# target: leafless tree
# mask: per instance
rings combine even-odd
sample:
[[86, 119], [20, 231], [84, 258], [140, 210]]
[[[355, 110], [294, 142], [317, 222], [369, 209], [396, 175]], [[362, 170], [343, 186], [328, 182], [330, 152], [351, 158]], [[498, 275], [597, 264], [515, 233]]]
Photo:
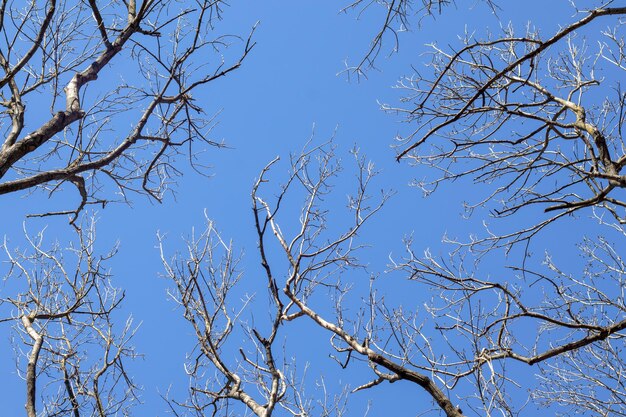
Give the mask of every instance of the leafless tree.
[[125, 198], [129, 192], [143, 193], [159, 200], [180, 170], [172, 163], [178, 155], [186, 155], [195, 166], [194, 152], [199, 144], [222, 145], [210, 139], [211, 119], [194, 100], [194, 94], [198, 89], [238, 68], [254, 45], [250, 38], [245, 39], [239, 56], [224, 58], [224, 50], [238, 37], [215, 34], [214, 23], [221, 15], [222, 1], [200, 1], [188, 6], [161, 0], [100, 2], [92, 1], [32, 1], [24, 3], [3, 1], [0, 8], [0, 66], [4, 74], [0, 77], [1, 104], [5, 109], [1, 116], [5, 139], [0, 150], [0, 195], [37, 187], [54, 194], [68, 182], [74, 185], [80, 196], [78, 208], [63, 213], [77, 213], [87, 204], [104, 204], [117, 194]]
[[[508, 219], [535, 206], [543, 207], [547, 216], [527, 226], [498, 234], [489, 229], [486, 237], [459, 244], [449, 259], [417, 254], [412, 239], [406, 241], [406, 257], [392, 260], [391, 271], [407, 276], [415, 294], [432, 294], [424, 312], [388, 303], [374, 278], [358, 312], [347, 312], [350, 285], [342, 281], [343, 272], [360, 268], [358, 230], [380, 207], [366, 203], [371, 167], [360, 161], [357, 194], [349, 200], [355, 222], [342, 234], [331, 234], [337, 227], [327, 227], [330, 214], [324, 207], [335, 170], [323, 151], [315, 170], [307, 152], [292, 162], [292, 175], [275, 200], [265, 200], [259, 191], [267, 185], [268, 166], [252, 191], [261, 262], [266, 273], [270, 299], [276, 311], [269, 340], [254, 332], [257, 347], [275, 339], [278, 327], [294, 326], [306, 318], [330, 334], [334, 356], [344, 368], [365, 364], [372, 369], [373, 379], [358, 386], [353, 391], [372, 389], [383, 383], [407, 380], [429, 394], [438, 409], [448, 416], [475, 415], [517, 415], [528, 406], [545, 407], [557, 414], [624, 415], [626, 394], [623, 388], [625, 311], [623, 294], [626, 270], [621, 251], [607, 237], [587, 238], [578, 246], [585, 262], [581, 269], [559, 267], [549, 254], [534, 268], [523, 259], [498, 278], [489, 277], [475, 258], [526, 243], [556, 221], [586, 209], [623, 239], [624, 203], [619, 196], [623, 187], [624, 144], [621, 135], [625, 98], [616, 82], [624, 68], [623, 21], [614, 17], [626, 14], [624, 7], [602, 7], [577, 12], [580, 18], [544, 40], [534, 29], [517, 36], [510, 26], [500, 35], [489, 34], [484, 41], [467, 34], [460, 49], [447, 52], [434, 44], [431, 69], [404, 79], [399, 86], [408, 92], [402, 106], [387, 106], [385, 110], [404, 114], [415, 131], [400, 140], [398, 158], [429, 167], [436, 177], [415, 183], [428, 195], [444, 182], [470, 178], [488, 193], [483, 199], [467, 205], [469, 215], [483, 207], [491, 208], [495, 217]], [[262, 365], [265, 375], [262, 392], [271, 393], [270, 380], [286, 389], [274, 397], [265, 395], [262, 408], [245, 404], [255, 415], [269, 415], [284, 398], [279, 394], [297, 390], [277, 371], [274, 351], [256, 356], [266, 361], [248, 363], [252, 370]], [[242, 400], [242, 394], [229, 391], [233, 385], [249, 394], [259, 386], [250, 382], [246, 391], [233, 375], [219, 371], [223, 381], [202, 394], [206, 401]], [[297, 226], [284, 219], [284, 202], [294, 182], [305, 189]], [[591, 52], [581, 34], [611, 16], [616, 27], [602, 31], [598, 50]], [[197, 280], [175, 278], [179, 291]], [[215, 350], [205, 356], [215, 365], [223, 355]], [[284, 408], [295, 415], [308, 415], [301, 409]], [[177, 299], [189, 310], [181, 291]], [[284, 256], [282, 263], [275, 258], [276, 250]], [[602, 212], [608, 213], [616, 221], [608, 222]], [[206, 332], [200, 331], [198, 341], [206, 340]]]
[[[186, 368], [191, 380], [188, 401], [169, 400], [173, 410], [188, 410], [194, 415], [238, 415], [251, 413], [258, 416], [286, 415], [343, 415], [345, 391], [334, 397], [329, 395], [317, 400], [305, 390], [306, 365], [294, 362], [298, 352], [289, 350], [289, 340], [284, 340], [285, 328], [296, 326], [308, 316], [321, 318], [306, 307], [305, 301], [317, 287], [334, 286], [335, 272], [356, 266], [352, 254], [360, 248], [353, 243], [360, 228], [384, 203], [386, 195], [374, 207], [368, 204], [366, 190], [374, 172], [372, 166], [358, 159], [359, 188], [349, 202], [350, 214], [345, 232], [337, 237], [325, 236], [323, 232], [329, 214], [319, 205], [341, 168], [331, 145], [325, 144], [305, 151], [291, 159], [289, 176], [275, 202], [266, 201], [261, 195], [261, 191], [273, 166], [278, 163], [278, 158], [269, 163], [260, 175], [252, 191], [252, 201], [262, 269], [268, 294], [268, 300], [257, 300], [249, 296], [238, 302], [231, 300], [244, 275], [238, 265], [239, 258], [230, 243], [223, 241], [210, 219], [206, 230], [199, 236], [192, 236], [187, 244], [188, 252], [186, 256], [179, 255], [170, 260], [161, 252], [166, 275], [175, 285], [171, 295], [182, 308], [197, 337], [197, 344], [190, 354]], [[291, 239], [283, 234], [277, 222], [280, 205], [293, 194], [302, 198], [299, 226]], [[289, 261], [288, 271], [276, 271], [269, 250], [268, 234], [276, 238], [283, 256]], [[251, 303], [269, 309], [269, 322], [263, 322], [264, 314], [249, 313]], [[242, 333], [248, 344], [236, 345]], [[235, 351], [239, 351], [240, 359], [232, 359]], [[317, 381], [323, 391], [325, 382], [321, 379]], [[346, 332], [341, 336], [350, 338]]]
[[[515, 415], [525, 403], [515, 401], [520, 363], [539, 367], [540, 387], [530, 388], [530, 399], [554, 408], [556, 414], [623, 415], [626, 411], [626, 393], [623, 388], [625, 321], [623, 243], [625, 218], [623, 193], [626, 183], [622, 172], [626, 161], [623, 133], [625, 97], [619, 82], [624, 70], [624, 7], [607, 3], [589, 10], [574, 10], [576, 18], [548, 37], [529, 25], [519, 35], [511, 24], [500, 33], [466, 34], [458, 48], [444, 48], [432, 43], [430, 67], [403, 79], [398, 87], [407, 93], [399, 106], [385, 106], [386, 111], [403, 114], [413, 130], [399, 140], [397, 158], [430, 169], [415, 183], [427, 196], [444, 184], [456, 181], [474, 185], [475, 195], [484, 191], [483, 197], [465, 204], [469, 217], [490, 211], [494, 224], [468, 241], [451, 241], [456, 245], [450, 260], [416, 252], [415, 242], [407, 241], [407, 257], [393, 266], [436, 294], [428, 307], [437, 330], [449, 348], [426, 356], [429, 370], [451, 388], [470, 380], [476, 386], [465, 407], [479, 413]], [[532, 238], [547, 235], [559, 223], [585, 214], [599, 222], [598, 237], [586, 237], [578, 247], [586, 263], [579, 269], [557, 264], [548, 253], [541, 265], [531, 266], [527, 258], [529, 245], [540, 250], [548, 248]], [[497, 253], [494, 249], [514, 250], [521, 244], [522, 256], [507, 272], [489, 276], [476, 260]]]
[[[416, 242], [407, 237], [405, 254], [382, 266], [367, 265], [362, 231], [387, 202], [390, 194], [371, 192], [377, 169], [354, 150], [353, 190], [341, 193], [343, 169], [332, 142], [303, 150], [289, 160], [289, 173], [281, 186], [274, 178], [279, 159], [265, 166], [252, 190], [253, 221], [261, 272], [243, 268], [242, 256], [209, 219], [205, 230], [188, 238], [185, 254], [170, 255], [160, 234], [161, 258], [173, 298], [196, 337], [184, 367], [190, 379], [187, 399], [165, 397], [173, 415], [344, 416], [348, 394], [402, 381], [432, 401], [434, 412], [456, 417], [467, 415], [520, 415], [531, 402], [559, 414], [626, 415], [624, 351], [626, 264], [620, 247], [605, 235], [581, 241], [582, 269], [558, 264], [547, 252], [540, 266], [525, 261], [529, 241], [572, 215], [589, 212], [618, 239], [624, 239], [625, 145], [621, 134], [626, 98], [617, 81], [626, 67], [623, 25], [626, 8], [609, 3], [587, 10], [575, 10], [576, 18], [548, 37], [528, 27], [520, 36], [511, 25], [498, 34], [466, 34], [457, 50], [432, 45], [431, 67], [400, 82], [407, 95], [401, 104], [384, 109], [404, 115], [413, 131], [399, 140], [397, 159], [431, 168], [417, 185], [428, 195], [445, 182], [471, 180], [486, 196], [467, 205], [470, 216], [485, 207], [497, 218], [512, 219], [539, 206], [546, 212], [528, 224], [509, 222], [512, 228], [456, 245], [449, 259], [418, 251]], [[23, 6], [2, 2], [0, 59], [6, 138], [0, 152], [0, 194], [39, 188], [55, 193], [71, 182], [82, 197], [72, 221], [87, 204], [106, 203], [112, 194], [145, 193], [159, 200], [178, 171], [173, 160], [184, 150], [194, 166], [194, 142], [214, 144], [208, 137], [211, 120], [193, 100], [194, 90], [237, 69], [255, 44], [244, 38], [241, 52], [225, 65], [219, 53], [235, 38], [213, 35], [213, 22], [220, 17], [220, 2], [197, 2], [197, 7], [174, 12], [172, 2], [59, 3], [52, 0]], [[2, 296], [2, 323], [13, 323], [27, 352], [20, 367], [27, 385], [27, 416], [129, 415], [138, 389], [123, 364], [136, 355], [130, 343], [135, 330], [130, 322], [116, 327], [116, 310], [124, 294], [112, 286], [104, 264], [111, 255], [96, 256], [92, 224], [73, 225], [78, 241], [64, 250], [44, 246], [43, 234], [30, 238], [28, 250], [12, 250], [7, 242], [3, 244], [10, 267], [6, 280], [17, 288], [15, 296]], [[330, 340], [322, 366], [337, 372], [357, 368], [368, 377], [335, 394], [328, 392], [322, 375], [316, 377], [318, 390], [310, 390], [308, 367], [299, 362], [292, 335], [307, 325]], [[450, 1], [427, 1], [356, 1], [346, 7], [361, 12], [378, 3], [386, 8], [384, 21], [355, 72], [371, 68], [387, 36], [394, 38], [414, 17], [437, 12]], [[496, 276], [485, 271], [479, 259], [519, 247], [524, 246], [521, 260]], [[424, 309], [394, 302], [397, 291], [416, 295]], [[210, 69], [194, 55], [215, 50], [220, 60]], [[388, 292], [376, 273], [384, 269], [398, 279]], [[596, 51], [583, 39], [604, 21], [602, 26]], [[116, 56], [137, 69], [115, 77]], [[106, 80], [106, 90], [86, 88]], [[336, 200], [347, 194], [343, 213]]]
[[[78, 201], [59, 213], [43, 208], [37, 215], [69, 214], [78, 239], [68, 247], [46, 246], [42, 233], [28, 238], [29, 248], [14, 251], [5, 240], [3, 247], [8, 261], [7, 286], [2, 293], [3, 323], [14, 323], [22, 340], [15, 345], [20, 362], [24, 345], [29, 349], [26, 366], [17, 365], [27, 385], [26, 411], [28, 416], [126, 416], [137, 401], [137, 387], [123, 365], [136, 355], [130, 343], [136, 328], [115, 313], [124, 293], [111, 285], [105, 263], [114, 253], [99, 256], [94, 248], [95, 231], [92, 224], [80, 224], [78, 215], [87, 205], [127, 199], [131, 193], [145, 194], [159, 201], [180, 171], [175, 159], [186, 158], [195, 169], [202, 169], [195, 156], [206, 146], [223, 146], [210, 138], [213, 115], [208, 114], [193, 99], [198, 90], [237, 69], [254, 46], [252, 39], [218, 33], [215, 25], [222, 15], [222, 1], [173, 2], [156, 0], [99, 2], [93, 1], [36, 0], [23, 2], [2, 1], [0, 5], [0, 96], [0, 122], [5, 138], [0, 147], [0, 194], [38, 190], [67, 197], [66, 183], [78, 192]], [[227, 50], [233, 43], [242, 45], [237, 53]]]
[[[385, 382], [408, 381], [428, 393], [439, 408], [449, 416], [463, 416], [462, 411], [423, 366], [413, 361], [414, 344], [421, 340], [420, 330], [400, 328], [411, 321], [411, 316], [387, 309], [383, 298], [377, 297], [374, 285], [366, 287], [365, 301], [355, 313], [348, 313], [345, 299], [351, 297], [350, 286], [342, 277], [364, 269], [360, 253], [364, 247], [359, 241], [360, 230], [383, 206], [390, 195], [384, 193], [375, 198], [368, 191], [376, 173], [374, 166], [356, 153], [356, 191], [348, 196], [347, 214], [332, 212], [325, 206], [332, 197], [333, 181], [342, 169], [331, 145], [327, 144], [303, 152], [291, 160], [291, 173], [275, 198], [267, 199], [261, 193], [268, 185], [270, 171], [279, 160], [274, 160], [263, 170], [252, 191], [252, 195], [259, 254], [268, 292], [271, 324], [260, 324], [257, 315], [253, 325], [241, 311], [259, 300], [246, 299], [234, 308], [227, 300], [242, 277], [231, 244], [222, 241], [211, 223], [201, 237], [190, 239], [188, 256], [170, 261], [163, 255], [166, 274], [175, 284], [173, 295], [196, 333], [198, 343], [190, 355], [190, 363], [187, 368], [192, 382], [187, 402], [171, 401], [171, 405], [193, 410], [197, 415], [226, 415], [233, 410], [232, 402], [243, 404], [248, 411], [259, 416], [271, 416], [277, 410], [288, 415], [342, 415], [341, 400], [332, 402], [333, 406], [315, 410], [306, 406], [314, 403], [313, 399], [304, 397], [295, 368], [287, 359], [296, 357], [296, 352], [290, 352], [288, 335], [308, 321], [330, 336], [333, 360], [327, 360], [338, 371], [349, 366], [364, 366], [370, 368], [373, 377], [354, 388], [353, 392], [369, 389]], [[237, 346], [241, 356], [238, 360], [232, 360], [232, 337], [239, 322], [248, 338], [249, 346]], [[285, 205], [292, 206], [291, 199], [301, 197], [299, 212], [282, 211]], [[393, 343], [395, 330], [400, 330], [405, 339]], [[345, 221], [345, 229], [338, 232], [338, 219]], [[282, 338], [283, 350], [277, 347]]]
[[115, 312], [125, 296], [123, 292], [112, 286], [106, 264], [115, 251], [99, 257], [94, 250], [95, 238], [94, 222], [79, 226], [74, 226], [77, 238], [65, 249], [57, 243], [47, 244], [43, 233], [27, 237], [29, 246], [23, 249], [11, 249], [5, 239], [3, 248], [9, 261], [8, 273], [4, 278], [8, 288], [15, 288], [15, 295], [4, 295], [0, 300], [2, 311], [1, 323], [12, 323], [20, 337], [15, 347], [19, 360], [18, 370], [26, 385], [26, 415], [30, 417], [71, 415], [75, 417], [129, 415], [131, 408], [137, 401], [137, 387], [125, 369], [125, 362], [137, 356], [130, 342], [135, 332], [131, 319], [121, 322]]
[[[579, 12], [583, 17], [544, 40], [535, 30], [517, 36], [512, 27], [506, 28], [502, 36], [491, 34], [484, 41], [467, 34], [462, 48], [448, 52], [432, 44], [431, 74], [406, 77], [399, 86], [407, 91], [402, 107], [385, 106], [386, 110], [404, 113], [416, 130], [400, 140], [398, 159], [406, 158], [418, 164], [425, 164], [442, 175], [417, 183], [426, 193], [430, 193], [442, 182], [468, 177], [481, 184], [496, 184], [484, 199], [468, 206], [468, 211], [489, 201], [502, 202], [493, 210], [497, 217], [510, 216], [525, 208], [540, 206], [554, 215], [529, 228], [489, 240], [523, 241], [554, 220], [590, 207], [606, 210], [621, 224], [625, 222], [623, 211], [625, 204], [617, 195], [625, 185], [621, 170], [626, 162], [621, 128], [624, 110], [624, 95], [618, 83], [611, 85], [610, 80], [618, 80], [624, 68], [624, 49], [620, 16], [626, 14], [626, 7], [608, 7]], [[591, 51], [580, 32], [616, 15], [618, 19], [614, 28], [606, 30], [600, 25], [602, 37], [598, 51]]]

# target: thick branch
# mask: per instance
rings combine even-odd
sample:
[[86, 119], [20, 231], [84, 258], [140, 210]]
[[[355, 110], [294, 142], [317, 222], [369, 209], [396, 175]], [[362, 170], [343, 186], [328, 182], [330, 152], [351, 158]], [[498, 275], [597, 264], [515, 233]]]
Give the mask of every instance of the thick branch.
[[31, 352], [28, 358], [26, 377], [27, 390], [26, 393], [26, 402], [25, 406], [28, 417], [37, 417], [36, 408], [36, 390], [37, 368], [37, 363], [43, 340], [43, 336], [38, 333], [33, 327], [33, 319], [28, 316], [22, 316], [22, 323], [28, 334], [34, 342]]
[[462, 413], [430, 378], [396, 363], [382, 355], [365, 345], [360, 343], [339, 326], [327, 321], [314, 311], [312, 310], [290, 291], [289, 287], [285, 287], [284, 292], [306, 315], [323, 328], [330, 331], [338, 336], [354, 350], [360, 354], [367, 357], [370, 361], [385, 368], [397, 375], [401, 378], [415, 383], [427, 391], [442, 409], [448, 417], [463, 417]]
[[81, 108], [79, 97], [81, 87], [91, 81], [96, 80], [101, 69], [105, 66], [121, 51], [123, 46], [137, 29], [141, 18], [141, 14], [123, 30], [110, 47], [106, 48], [106, 50], [84, 70], [75, 74], [65, 88], [66, 100], [66, 109], [57, 113], [47, 122], [43, 124], [40, 128], [29, 134], [16, 143], [0, 151], [0, 177], [1, 179], [12, 166], [26, 155], [36, 150], [43, 144], [70, 125], [84, 116], [84, 112]]

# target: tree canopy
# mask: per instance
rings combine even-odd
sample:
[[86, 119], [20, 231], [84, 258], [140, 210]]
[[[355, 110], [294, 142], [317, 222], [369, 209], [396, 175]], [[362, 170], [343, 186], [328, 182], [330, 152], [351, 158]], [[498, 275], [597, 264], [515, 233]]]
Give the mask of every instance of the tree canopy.
[[228, 4], [221, 1], [49, 1], [3, 2], [0, 8], [0, 85], [4, 138], [0, 151], [0, 189], [4, 227], [0, 323], [4, 337], [1, 366], [6, 413], [28, 416], [127, 416], [141, 414], [185, 416], [346, 416], [375, 414], [468, 416], [569, 415], [625, 415], [626, 266], [622, 246], [626, 233], [626, 147], [622, 133], [626, 98], [620, 82], [626, 69], [625, 8], [613, 1], [511, 3], [485, 0], [470, 5], [443, 0], [356, 1], [342, 5]]

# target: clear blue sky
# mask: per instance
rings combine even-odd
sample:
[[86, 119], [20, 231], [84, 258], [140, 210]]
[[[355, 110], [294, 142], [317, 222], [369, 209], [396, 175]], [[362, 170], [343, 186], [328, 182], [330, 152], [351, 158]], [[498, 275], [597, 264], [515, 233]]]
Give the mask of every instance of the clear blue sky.
[[[122, 314], [131, 314], [141, 326], [134, 346], [145, 356], [131, 366], [138, 384], [143, 386], [142, 404], [136, 408], [135, 415], [164, 415], [165, 405], [157, 396], [171, 384], [173, 394], [184, 395], [187, 381], [182, 368], [185, 353], [194, 345], [193, 334], [165, 293], [169, 283], [158, 275], [162, 271], [156, 248], [156, 231], [168, 234], [170, 251], [183, 250], [180, 237], [203, 225], [205, 209], [221, 231], [246, 253], [244, 265], [251, 287], [261, 272], [258, 262], [249, 191], [262, 166], [279, 154], [285, 162], [289, 153], [298, 151], [315, 130], [315, 141], [323, 141], [334, 134], [340, 152], [349, 160], [348, 150], [356, 145], [383, 170], [374, 188], [396, 190], [396, 195], [363, 234], [363, 240], [373, 245], [366, 254], [373, 273], [385, 274], [389, 255], [401, 252], [403, 236], [414, 233], [418, 249], [432, 248], [433, 252], [444, 254], [447, 249], [440, 243], [443, 233], [464, 237], [473, 231], [480, 232], [480, 221], [463, 220], [461, 203], [474, 194], [467, 184], [453, 184], [427, 199], [406, 185], [421, 173], [404, 163], [395, 163], [392, 146], [395, 135], [408, 129], [396, 117], [381, 113], [379, 103], [395, 103], [400, 93], [391, 88], [400, 76], [412, 73], [411, 65], [422, 66], [426, 44], [435, 41], [441, 46], [458, 44], [456, 36], [466, 30], [481, 33], [487, 28], [498, 29], [499, 21], [486, 7], [471, 1], [472, 8], [460, 4], [435, 20], [427, 18], [410, 33], [401, 34], [399, 52], [387, 58], [388, 43], [377, 63], [378, 69], [367, 72], [367, 79], [357, 81], [340, 74], [346, 60], [352, 63], [360, 59], [380, 21], [380, 10], [374, 10], [357, 21], [354, 14], [338, 14], [339, 2], [301, 1], [235, 2], [225, 10], [224, 20], [217, 25], [220, 32], [245, 34], [256, 21], [261, 21], [255, 37], [257, 45], [240, 70], [210, 85], [196, 99], [208, 113], [220, 112], [213, 135], [216, 140], [224, 140], [230, 149], [207, 149], [201, 160], [210, 166], [211, 179], [198, 175], [180, 161], [184, 175], [162, 205], [136, 196], [131, 207], [113, 204], [98, 212], [99, 245], [104, 249], [119, 240], [121, 252], [110, 262], [115, 284], [128, 292]], [[398, 384], [356, 394], [351, 399], [351, 416], [363, 415], [368, 400], [374, 400], [370, 415], [414, 416], [426, 408], [428, 397], [416, 387]], [[292, 348], [305, 361], [318, 362], [310, 369], [312, 382], [322, 373], [329, 384], [362, 384], [369, 378], [368, 373], [341, 370], [328, 359], [324, 346], [329, 337], [310, 328], [291, 332]], [[498, 17], [503, 23], [511, 19], [521, 28], [531, 18], [545, 35], [553, 32], [573, 14], [566, 1], [533, 1], [508, 4]], [[9, 325], [0, 326], [0, 402], [5, 416], [23, 414], [23, 383], [14, 372], [14, 356], [9, 341]], [[50, 201], [43, 194], [3, 196], [0, 211], [4, 220], [0, 232], [18, 247], [21, 243], [23, 214], [64, 202]], [[27, 227], [32, 233], [49, 224], [48, 239], [63, 241], [63, 219], [28, 220]], [[429, 294], [401, 294], [409, 308], [421, 307]], [[568, 242], [562, 250], [571, 249], [578, 231], [561, 227], [558, 237]], [[309, 344], [303, 337], [313, 332], [321, 343]], [[278, 179], [288, 169], [283, 162], [273, 175]], [[385, 286], [394, 298], [393, 288], [404, 288], [402, 283]], [[485, 268], [501, 273], [497, 262]], [[559, 22], [554, 16], [567, 17]]]

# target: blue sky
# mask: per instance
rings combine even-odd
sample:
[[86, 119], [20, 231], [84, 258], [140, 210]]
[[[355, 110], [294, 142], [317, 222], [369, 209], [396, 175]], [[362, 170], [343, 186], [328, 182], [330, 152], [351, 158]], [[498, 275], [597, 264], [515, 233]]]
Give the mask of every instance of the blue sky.
[[[386, 58], [391, 46], [387, 42], [374, 70], [367, 71], [367, 78], [349, 79], [343, 71], [346, 62], [353, 63], [360, 59], [377, 27], [382, 10], [373, 9], [357, 21], [354, 14], [338, 14], [340, 3], [307, 1], [233, 2], [217, 27], [220, 32], [246, 34], [256, 21], [260, 22], [255, 38], [257, 46], [238, 71], [209, 85], [196, 100], [209, 113], [219, 113], [212, 137], [227, 144], [227, 149], [208, 148], [199, 158], [209, 166], [210, 178], [199, 175], [179, 160], [183, 175], [162, 204], [135, 196], [130, 207], [115, 203], [97, 211], [99, 246], [105, 249], [119, 241], [120, 253], [110, 262], [115, 284], [128, 292], [121, 315], [131, 314], [140, 327], [135, 346], [145, 356], [132, 365], [137, 384], [143, 386], [142, 403], [135, 415], [164, 415], [165, 405], [157, 396], [171, 385], [173, 394], [183, 395], [187, 383], [182, 366], [186, 352], [193, 346], [193, 335], [166, 293], [169, 283], [162, 277], [156, 238], [157, 231], [166, 234], [170, 251], [182, 250], [181, 237], [188, 235], [193, 227], [202, 228], [205, 211], [223, 234], [245, 253], [244, 265], [251, 292], [262, 298], [266, 294], [253, 281], [260, 274], [249, 191], [260, 170], [276, 155], [284, 158], [272, 175], [279, 181], [286, 172], [289, 152], [297, 152], [312, 134], [316, 143], [333, 137], [339, 152], [349, 162], [349, 150], [356, 146], [382, 170], [374, 188], [395, 191], [395, 196], [364, 232], [362, 239], [371, 245], [366, 254], [371, 272], [383, 276], [391, 257], [398, 256], [402, 250], [402, 238], [412, 233], [418, 249], [431, 248], [434, 253], [446, 254], [447, 248], [440, 243], [444, 233], [463, 238], [472, 232], [480, 232], [480, 220], [464, 220], [461, 203], [475, 194], [469, 183], [452, 184], [425, 200], [417, 189], [407, 187], [411, 180], [423, 174], [417, 169], [394, 161], [393, 137], [408, 130], [395, 115], [381, 112], [380, 103], [396, 103], [400, 93], [392, 88], [400, 76], [412, 73], [411, 65], [423, 66], [427, 44], [435, 41], [441, 46], [458, 44], [456, 36], [466, 30], [481, 32], [512, 19], [521, 29], [531, 18], [545, 35], [554, 32], [560, 23], [552, 17], [573, 15], [567, 1], [541, 2], [511, 2], [496, 18], [487, 7], [477, 2], [450, 8], [436, 19], [427, 18], [400, 37], [400, 51]], [[428, 396], [408, 384], [385, 385], [353, 396], [349, 415], [363, 415], [369, 400], [373, 400], [370, 415], [412, 416], [427, 408]], [[364, 370], [342, 371], [322, 352], [328, 337], [307, 327], [290, 331], [288, 344], [304, 362], [318, 363], [311, 366], [311, 382], [324, 373], [328, 384], [363, 384], [369, 376]], [[5, 220], [1, 231], [16, 247], [21, 245], [23, 214], [66, 203], [38, 194], [3, 196], [2, 215]], [[14, 356], [9, 343], [9, 327], [5, 322], [0, 329], [0, 380], [8, 389], [0, 390], [0, 401], [7, 416], [23, 413], [23, 386], [14, 369]], [[49, 241], [70, 239], [64, 219], [30, 219], [26, 226], [31, 233], [47, 225]], [[552, 240], [555, 234], [547, 234], [544, 243], [565, 255], [585, 229], [561, 227], [558, 236], [566, 245]], [[420, 307], [430, 296], [402, 292], [406, 286], [390, 279], [381, 286], [411, 308]], [[503, 256], [484, 266], [491, 273], [502, 273], [501, 264], [508, 262]], [[315, 340], [302, 338], [310, 333], [318, 335]], [[524, 371], [530, 381], [533, 371]], [[338, 180], [350, 182], [349, 175]], [[367, 281], [366, 274], [355, 279]]]

